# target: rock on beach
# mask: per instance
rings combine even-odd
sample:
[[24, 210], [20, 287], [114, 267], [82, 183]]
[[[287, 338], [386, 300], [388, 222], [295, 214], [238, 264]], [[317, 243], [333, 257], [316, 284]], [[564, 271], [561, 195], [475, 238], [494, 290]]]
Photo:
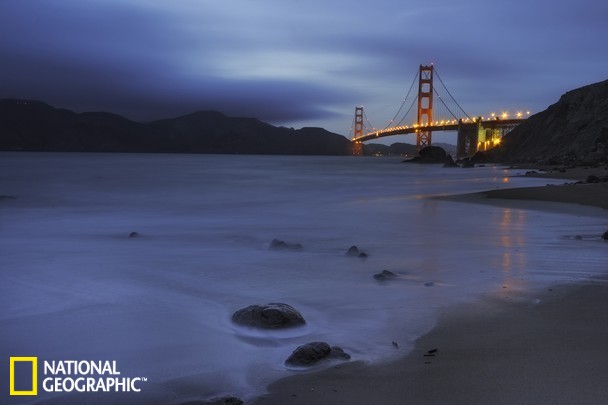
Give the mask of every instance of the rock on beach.
[[299, 366], [311, 366], [322, 360], [329, 359], [335, 359], [348, 360], [352, 357], [349, 354], [345, 353], [343, 349], [337, 346], [331, 346], [325, 342], [314, 341], [297, 347], [285, 362], [286, 365]]

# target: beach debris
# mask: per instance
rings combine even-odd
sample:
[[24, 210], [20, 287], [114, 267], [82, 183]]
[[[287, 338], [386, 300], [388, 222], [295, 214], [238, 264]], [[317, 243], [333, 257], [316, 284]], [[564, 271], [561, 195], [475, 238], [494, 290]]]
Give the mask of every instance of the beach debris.
[[393, 341], [392, 340], [392, 344], [395, 348], [399, 348], [399, 344], [397, 342]]
[[138, 237], [139, 235], [139, 233], [137, 232], [130, 232], [128, 235], [129, 239], [130, 238]]
[[269, 245], [269, 249], [274, 250], [302, 250], [303, 246], [301, 244], [297, 243], [289, 243], [279, 239], [273, 239]]
[[350, 360], [351, 356], [345, 352], [340, 346], [330, 346], [327, 342], [314, 341], [297, 347], [287, 359], [285, 362], [286, 365], [297, 366], [311, 366], [322, 360], [331, 359]]
[[306, 322], [300, 313], [290, 305], [282, 303], [270, 303], [261, 305], [253, 305], [237, 310], [232, 316], [232, 321], [240, 325], [265, 329], [277, 329], [294, 327], [306, 324]]
[[435, 357], [435, 356], [438, 351], [439, 350], [435, 348], [435, 349], [428, 350], [423, 356], [426, 357]]
[[373, 278], [378, 281], [384, 281], [396, 278], [399, 277], [394, 273], [388, 270], [384, 270], [381, 272], [373, 275]]
[[607, 231], [603, 233], [602, 238], [604, 240], [608, 240], [608, 231]]

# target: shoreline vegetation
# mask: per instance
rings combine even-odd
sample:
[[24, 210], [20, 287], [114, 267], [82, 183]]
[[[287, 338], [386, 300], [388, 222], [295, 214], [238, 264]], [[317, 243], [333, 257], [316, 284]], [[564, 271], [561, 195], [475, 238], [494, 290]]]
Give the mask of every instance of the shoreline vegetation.
[[[536, 403], [571, 404], [596, 404], [605, 402], [608, 392], [606, 359], [608, 355], [608, 274], [603, 277], [570, 284], [557, 284], [541, 291], [513, 292], [507, 288], [484, 297], [479, 301], [444, 310], [439, 315], [438, 323], [430, 332], [416, 340], [414, 348], [410, 353], [393, 361], [372, 365], [361, 362], [335, 365], [323, 370], [289, 376], [270, 385], [267, 394], [248, 402], [255, 405], [276, 404], [398, 404], [462, 404], [483, 403], [506, 404]], [[601, 177], [608, 175], [606, 165], [593, 168], [537, 169], [529, 172], [527, 176], [569, 180], [566, 184], [524, 188], [500, 189], [465, 195], [447, 196], [438, 198], [465, 202], [497, 204], [520, 208], [565, 211], [574, 215], [590, 215], [606, 218], [605, 213], [597, 208], [608, 209], [608, 183], [585, 183], [590, 175]]]

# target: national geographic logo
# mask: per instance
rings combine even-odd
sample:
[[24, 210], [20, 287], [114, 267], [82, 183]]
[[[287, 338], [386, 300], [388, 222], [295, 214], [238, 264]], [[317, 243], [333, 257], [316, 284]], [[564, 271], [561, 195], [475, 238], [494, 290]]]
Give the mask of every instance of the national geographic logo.
[[10, 357], [10, 396], [38, 395], [39, 383], [39, 371], [42, 371], [41, 387], [44, 392], [140, 392], [142, 383], [147, 381], [147, 377], [123, 377], [117, 367], [116, 361], [69, 360], [51, 361], [42, 361], [42, 370], [38, 366], [38, 357]]
[[[37, 382], [37, 377], [38, 373], [37, 369], [38, 361], [37, 357], [10, 357], [10, 396], [29, 395], [37, 395], [37, 391], [38, 387]], [[24, 388], [20, 383], [19, 388], [21, 389], [16, 389], [16, 380], [15, 375], [17, 370], [28, 367], [28, 362], [31, 368], [30, 381], [29, 389], [22, 389]], [[28, 380], [20, 375], [20, 380]]]

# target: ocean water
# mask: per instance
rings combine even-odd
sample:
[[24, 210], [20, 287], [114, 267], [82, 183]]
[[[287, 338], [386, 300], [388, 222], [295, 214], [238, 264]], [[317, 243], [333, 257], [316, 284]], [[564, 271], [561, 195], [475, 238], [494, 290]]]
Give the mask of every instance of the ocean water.
[[[607, 250], [599, 235], [608, 229], [608, 219], [433, 199], [427, 197], [499, 188], [544, 185], [550, 180], [511, 177], [519, 172], [497, 167], [466, 169], [404, 164], [393, 158], [23, 153], [1, 153], [0, 158], [0, 195], [16, 198], [0, 198], [0, 345], [3, 355], [0, 373], [1, 403], [8, 402], [8, 356], [37, 356], [42, 360], [116, 360], [122, 376], [146, 378], [141, 393], [117, 395], [39, 392], [38, 397], [11, 397], [10, 403], [124, 402], [171, 403], [230, 394], [246, 399], [263, 393], [268, 382], [303, 371], [287, 368], [283, 362], [297, 346], [318, 339], [340, 346], [356, 360], [378, 362], [406, 354], [416, 339], [434, 326], [437, 310], [491, 293], [500, 295], [593, 277], [606, 271]], [[307, 321], [306, 326], [279, 332], [254, 330], [234, 325], [229, 318], [239, 307], [281, 301], [297, 308]], [[273, 238], [303, 245], [301, 251], [275, 251], [268, 248]], [[369, 254], [366, 260], [344, 255], [352, 244]], [[399, 276], [387, 282], [377, 282], [372, 276], [385, 269]]]

